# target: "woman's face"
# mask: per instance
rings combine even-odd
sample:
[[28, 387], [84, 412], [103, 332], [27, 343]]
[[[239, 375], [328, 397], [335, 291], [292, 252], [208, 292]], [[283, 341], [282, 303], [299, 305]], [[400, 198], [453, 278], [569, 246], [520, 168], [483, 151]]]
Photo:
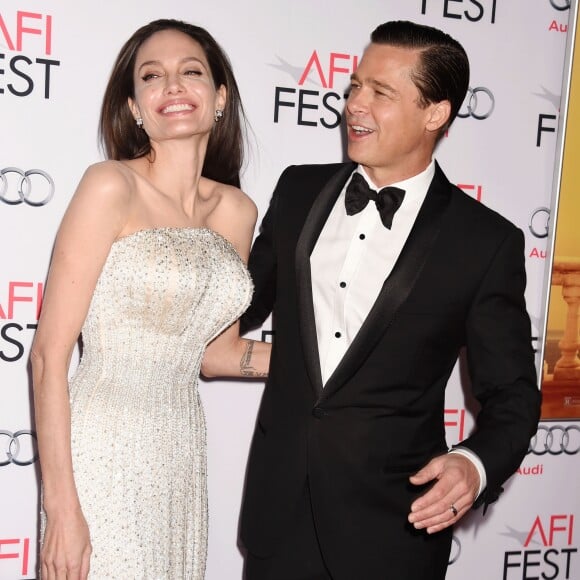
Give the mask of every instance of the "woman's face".
[[129, 99], [129, 104], [134, 118], [143, 118], [143, 128], [151, 140], [155, 142], [188, 137], [194, 135], [208, 135], [214, 124], [215, 109], [224, 109], [226, 97], [226, 91], [223, 85], [216, 89], [204, 51], [199, 44], [186, 34], [175, 30], [164, 30], [154, 34], [142, 44], [137, 53], [134, 72], [134, 99]]

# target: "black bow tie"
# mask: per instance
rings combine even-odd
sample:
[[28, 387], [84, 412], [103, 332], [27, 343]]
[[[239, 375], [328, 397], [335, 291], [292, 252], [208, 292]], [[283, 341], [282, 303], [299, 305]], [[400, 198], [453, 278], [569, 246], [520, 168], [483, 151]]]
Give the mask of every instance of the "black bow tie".
[[382, 223], [387, 229], [391, 229], [394, 214], [399, 208], [405, 196], [405, 191], [399, 188], [390, 186], [383, 188], [377, 192], [371, 189], [362, 175], [358, 173], [354, 173], [351, 180], [346, 189], [345, 201], [346, 211], [348, 215], [353, 215], [363, 210], [367, 205], [370, 199], [374, 201], [379, 212]]

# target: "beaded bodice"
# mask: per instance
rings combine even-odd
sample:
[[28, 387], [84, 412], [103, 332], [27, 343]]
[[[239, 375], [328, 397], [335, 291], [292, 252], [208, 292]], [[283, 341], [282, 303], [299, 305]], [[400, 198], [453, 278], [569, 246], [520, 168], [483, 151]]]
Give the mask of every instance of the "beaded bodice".
[[146, 381], [157, 380], [171, 385], [188, 383], [199, 373], [200, 355], [207, 343], [234, 321], [246, 308], [250, 300], [252, 287], [248, 272], [230, 243], [214, 231], [203, 228], [158, 228], [138, 231], [115, 242], [98, 281], [83, 329], [83, 355], [79, 372], [89, 365], [117, 383], [123, 377], [133, 384], [135, 375]]

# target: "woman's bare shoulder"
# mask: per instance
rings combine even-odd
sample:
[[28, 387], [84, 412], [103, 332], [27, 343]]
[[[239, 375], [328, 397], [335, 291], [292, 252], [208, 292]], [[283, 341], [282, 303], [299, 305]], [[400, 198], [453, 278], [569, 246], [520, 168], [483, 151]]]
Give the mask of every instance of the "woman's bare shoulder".
[[217, 182], [212, 182], [212, 194], [216, 199], [215, 211], [217, 215], [236, 216], [240, 219], [244, 218], [250, 221], [256, 222], [257, 214], [257, 209], [256, 205], [249, 195], [240, 189], [234, 186]]
[[103, 192], [114, 190], [121, 190], [128, 193], [134, 188], [135, 178], [135, 174], [125, 163], [114, 160], [106, 160], [89, 165], [84, 173], [82, 181], [90, 181], [92, 186]]

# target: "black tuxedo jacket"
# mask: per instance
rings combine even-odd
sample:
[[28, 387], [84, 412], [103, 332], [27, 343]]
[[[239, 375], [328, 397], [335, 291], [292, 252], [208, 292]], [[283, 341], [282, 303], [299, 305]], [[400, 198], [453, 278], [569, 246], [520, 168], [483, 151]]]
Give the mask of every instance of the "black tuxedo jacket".
[[324, 388], [321, 379], [311, 287], [310, 255], [333, 204], [355, 166], [348, 164], [289, 166], [280, 178], [248, 263], [256, 286], [252, 305], [242, 319], [242, 331], [258, 326], [273, 312], [274, 337], [270, 373], [263, 395], [250, 454], [240, 531], [246, 548], [258, 556], [269, 556], [283, 537], [305, 484], [309, 482], [314, 516], [323, 555], [335, 580], [381, 579], [420, 580], [443, 578], [450, 547], [451, 530], [432, 535], [416, 531], [406, 522], [411, 502], [423, 491], [410, 485], [407, 478], [434, 456], [447, 451], [444, 427], [444, 390], [461, 348], [465, 346], [473, 392], [481, 405], [475, 432], [461, 444], [473, 450], [485, 465], [488, 483], [482, 500], [489, 503], [497, 498], [503, 482], [518, 468], [539, 420], [540, 395], [537, 389], [529, 320], [524, 303], [525, 280], [523, 234], [509, 222], [449, 183], [439, 167], [403, 251], [361, 329]]

